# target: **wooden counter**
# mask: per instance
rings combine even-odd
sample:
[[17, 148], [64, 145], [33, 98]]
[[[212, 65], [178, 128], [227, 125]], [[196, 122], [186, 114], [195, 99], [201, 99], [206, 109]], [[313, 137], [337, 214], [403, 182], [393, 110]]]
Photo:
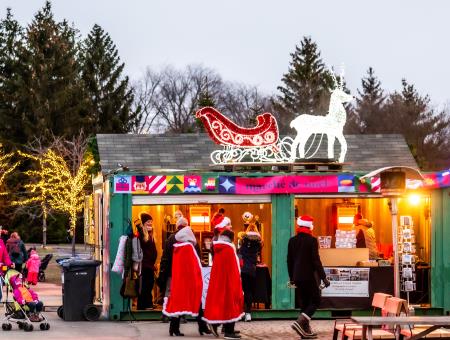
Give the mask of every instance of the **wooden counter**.
[[357, 266], [357, 262], [362, 261], [369, 261], [369, 248], [319, 248], [319, 254], [321, 259], [322, 265], [327, 267], [342, 266]]

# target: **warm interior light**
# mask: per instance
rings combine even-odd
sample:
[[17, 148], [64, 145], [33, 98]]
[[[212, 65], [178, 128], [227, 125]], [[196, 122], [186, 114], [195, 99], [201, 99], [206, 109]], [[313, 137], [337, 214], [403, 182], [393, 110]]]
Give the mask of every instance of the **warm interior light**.
[[191, 216], [191, 224], [200, 224], [204, 223], [209, 224], [210, 220], [210, 217], [208, 216], [203, 216], [193, 215], [195, 216]]
[[353, 216], [339, 216], [338, 219], [338, 223], [341, 224], [353, 224]]
[[413, 195], [409, 195], [408, 200], [411, 205], [415, 205], [415, 206], [419, 204], [420, 202], [421, 197], [420, 196], [416, 194], [411, 194]]

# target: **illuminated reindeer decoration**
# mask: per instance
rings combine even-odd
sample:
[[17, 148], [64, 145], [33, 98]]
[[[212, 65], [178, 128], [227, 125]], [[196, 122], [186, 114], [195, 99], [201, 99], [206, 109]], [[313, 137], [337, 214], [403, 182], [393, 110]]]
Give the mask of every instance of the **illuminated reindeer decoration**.
[[[331, 92], [331, 97], [327, 116], [319, 116], [304, 114], [297, 117], [290, 123], [290, 127], [297, 131], [297, 135], [292, 144], [290, 162], [295, 162], [298, 147], [300, 159], [308, 158], [312, 158], [318, 150], [324, 134], [327, 135], [328, 147], [328, 159], [334, 159], [334, 146], [335, 138], [337, 138], [341, 147], [339, 162], [343, 164], [347, 150], [347, 145], [346, 140], [343, 134], [343, 129], [346, 122], [346, 111], [342, 103], [350, 102], [354, 97], [349, 94], [345, 93], [343, 89], [343, 71], [338, 83], [333, 71], [330, 71], [334, 84], [334, 88]], [[321, 134], [319, 145], [313, 155], [307, 155], [309, 149], [305, 151], [306, 143], [311, 136]]]

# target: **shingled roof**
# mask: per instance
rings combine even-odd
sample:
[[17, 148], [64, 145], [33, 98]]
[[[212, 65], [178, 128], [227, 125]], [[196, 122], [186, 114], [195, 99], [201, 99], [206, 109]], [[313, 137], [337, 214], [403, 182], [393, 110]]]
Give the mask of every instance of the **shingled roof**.
[[[211, 164], [210, 153], [222, 147], [217, 145], [205, 134], [190, 134], [141, 135], [123, 134], [98, 134], [97, 139], [100, 157], [100, 162], [103, 174], [116, 169], [120, 164], [134, 170], [156, 171], [161, 170], [167, 171], [174, 170], [208, 170]], [[379, 134], [375, 135], [346, 135], [348, 147], [344, 170], [354, 172], [368, 172], [383, 167], [396, 165], [401, 166], [418, 167], [403, 137], [395, 134], [390, 135]], [[319, 150], [318, 157], [323, 157], [326, 153], [326, 141]], [[335, 150], [339, 150], [339, 143], [335, 142]]]

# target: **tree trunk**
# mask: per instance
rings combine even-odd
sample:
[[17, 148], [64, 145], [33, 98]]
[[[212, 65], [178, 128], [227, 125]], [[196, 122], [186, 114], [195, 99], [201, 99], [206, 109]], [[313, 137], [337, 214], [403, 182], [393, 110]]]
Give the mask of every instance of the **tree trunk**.
[[75, 233], [76, 229], [76, 225], [77, 217], [75, 212], [74, 216], [71, 216], [70, 219], [70, 232], [72, 239], [72, 257], [75, 257], [75, 243], [76, 237]]
[[42, 230], [43, 236], [42, 247], [45, 248], [46, 248], [47, 242], [47, 221], [46, 223], [47, 217], [47, 211], [46, 207], [44, 207], [43, 212], [43, 225]]

